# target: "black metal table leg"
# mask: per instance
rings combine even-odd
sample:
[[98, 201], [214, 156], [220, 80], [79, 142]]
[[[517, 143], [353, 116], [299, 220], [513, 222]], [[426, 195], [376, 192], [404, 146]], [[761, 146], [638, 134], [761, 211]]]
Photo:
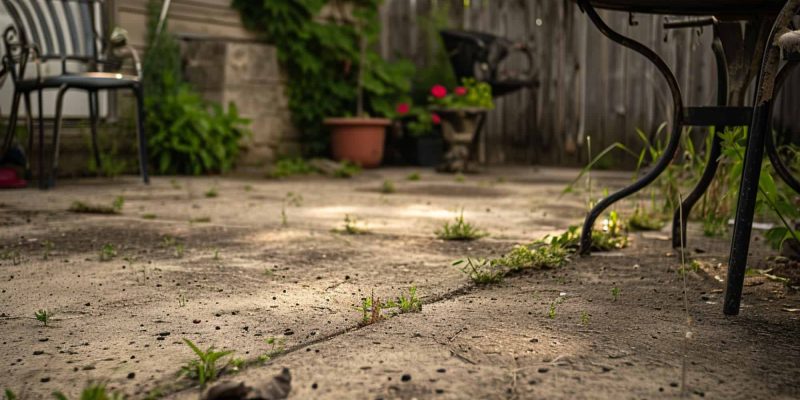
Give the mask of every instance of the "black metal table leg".
[[789, 0], [775, 20], [764, 51], [756, 85], [757, 91], [755, 96], [753, 118], [749, 132], [740, 185], [729, 261], [727, 281], [723, 311], [727, 315], [735, 315], [739, 313], [753, 220], [759, 187], [759, 180], [765, 144], [765, 136], [770, 127], [771, 111], [778, 68], [780, 61], [780, 49], [774, 46], [774, 39], [778, 31], [788, 26], [792, 18], [800, 8], [800, 0]]
[[588, 214], [585, 220], [582, 231], [579, 254], [587, 255], [591, 252], [592, 240], [592, 229], [597, 218], [609, 207], [616, 202], [633, 194], [650, 184], [669, 166], [678, 148], [682, 129], [683, 107], [682, 97], [677, 80], [665, 62], [655, 52], [639, 42], [613, 31], [602, 19], [588, 0], [577, 0], [579, 5], [586, 13], [595, 26], [609, 39], [642, 55], [653, 63], [666, 80], [673, 99], [673, 110], [672, 131], [667, 145], [662, 156], [649, 172], [631, 185], [601, 200]]
[[[726, 127], [716, 126], [714, 130], [708, 157], [708, 163], [701, 177], [693, 191], [688, 195], [674, 212], [672, 228], [672, 240], [673, 248], [679, 248], [686, 245], [687, 220], [694, 206], [706, 192], [713, 180], [717, 170], [721, 153], [721, 139], [719, 135]], [[713, 31], [714, 37], [712, 44], [712, 49], [716, 59], [718, 87], [717, 92], [717, 106], [724, 106], [728, 105], [728, 71], [727, 60], [719, 34], [718, 27], [715, 22]]]

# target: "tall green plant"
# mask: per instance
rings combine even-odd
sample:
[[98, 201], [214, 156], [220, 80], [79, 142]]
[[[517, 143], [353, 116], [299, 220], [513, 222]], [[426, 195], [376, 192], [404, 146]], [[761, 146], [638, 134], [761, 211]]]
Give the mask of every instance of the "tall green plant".
[[[323, 120], [327, 117], [355, 115], [356, 109], [357, 85], [359, 68], [363, 68], [363, 83], [366, 113], [370, 115], [394, 117], [396, 104], [407, 100], [414, 68], [409, 61], [387, 62], [373, 48], [380, 34], [380, 21], [378, 10], [382, 0], [359, 0], [351, 2], [355, 7], [349, 21], [320, 21], [317, 17], [326, 4], [338, 2], [326, 0], [271, 0], [267, 1], [233, 0], [233, 7], [239, 10], [246, 27], [262, 33], [266, 40], [277, 47], [279, 59], [288, 77], [287, 93], [293, 122], [304, 136], [305, 151], [310, 155], [319, 154], [327, 148], [328, 139], [323, 126]], [[366, 42], [365, 65], [360, 65], [361, 38]]]
[[246, 125], [250, 122], [240, 117], [234, 104], [230, 103], [227, 110], [216, 104], [204, 100], [194, 88], [182, 79], [179, 47], [175, 38], [164, 29], [160, 33], [156, 32], [162, 1], [158, 0], [148, 0], [148, 48], [143, 64], [145, 95], [145, 105], [147, 116], [148, 144], [151, 160], [160, 174], [196, 174], [224, 172], [233, 167], [239, 152], [239, 141], [250, 133]]

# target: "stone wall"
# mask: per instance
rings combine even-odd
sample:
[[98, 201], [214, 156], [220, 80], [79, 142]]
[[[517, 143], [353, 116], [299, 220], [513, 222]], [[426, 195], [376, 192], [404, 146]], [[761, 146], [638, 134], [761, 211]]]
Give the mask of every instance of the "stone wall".
[[292, 126], [287, 97], [285, 93], [285, 80], [280, 71], [276, 48], [257, 42], [192, 37], [183, 39], [183, 54], [185, 61], [185, 77], [208, 99], [222, 104], [227, 107], [230, 102], [235, 103], [240, 115], [251, 120], [252, 137], [243, 143], [243, 150], [239, 164], [243, 168], [261, 167], [271, 163], [279, 156], [299, 154], [299, 139], [296, 129]]

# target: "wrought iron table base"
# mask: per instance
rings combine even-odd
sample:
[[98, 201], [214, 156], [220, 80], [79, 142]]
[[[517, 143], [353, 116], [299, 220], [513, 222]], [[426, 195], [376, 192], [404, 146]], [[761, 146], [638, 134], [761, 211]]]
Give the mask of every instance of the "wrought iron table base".
[[[587, 255], [591, 252], [592, 231], [596, 221], [608, 207], [646, 187], [658, 178], [671, 163], [679, 147], [683, 126], [716, 126], [709, 151], [708, 163], [698, 183], [675, 212], [673, 220], [672, 237], [674, 247], [685, 246], [686, 222], [680, 215], [688, 216], [694, 206], [703, 196], [712, 182], [718, 167], [721, 150], [721, 140], [718, 134], [728, 126], [743, 126], [752, 124], [748, 138], [748, 143], [731, 248], [731, 258], [724, 310], [725, 314], [737, 314], [739, 305], [756, 198], [762, 157], [765, 149], [777, 173], [791, 188], [800, 193], [800, 184], [781, 161], [771, 135], [763, 134], [769, 130], [772, 110], [772, 98], [753, 108], [729, 106], [729, 81], [727, 57], [720, 38], [717, 22], [714, 18], [696, 21], [698, 25], [713, 25], [714, 33], [712, 47], [716, 60], [718, 75], [717, 107], [684, 107], [681, 91], [676, 78], [664, 60], [653, 51], [642, 44], [611, 29], [598, 14], [589, 0], [577, 0], [578, 4], [601, 33], [613, 41], [642, 55], [654, 64], [665, 79], [673, 99], [674, 111], [669, 140], [661, 158], [657, 160], [652, 169], [632, 184], [602, 199], [588, 214], [584, 222], [580, 242], [579, 254]], [[777, 75], [774, 84], [777, 91], [797, 62], [789, 62]], [[774, 26], [786, 26], [788, 19], [782, 20], [786, 14], [793, 15], [791, 10], [784, 9]], [[690, 22], [674, 24], [674, 28], [696, 26]], [[772, 43], [775, 27], [766, 43]], [[793, 2], [800, 3], [800, 0], [789, 0]]]

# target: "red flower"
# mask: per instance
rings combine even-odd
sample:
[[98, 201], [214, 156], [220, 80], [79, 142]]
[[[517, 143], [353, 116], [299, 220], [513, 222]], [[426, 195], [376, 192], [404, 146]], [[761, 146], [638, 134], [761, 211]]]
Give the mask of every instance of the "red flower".
[[468, 90], [466, 87], [461, 86], [454, 88], [454, 93], [458, 96], [462, 96], [466, 95]]
[[437, 114], [433, 113], [435, 114], [431, 114], [431, 119], [434, 125], [439, 125], [441, 122], [441, 117]]
[[396, 106], [396, 112], [401, 115], [405, 115], [406, 114], [410, 111], [410, 107], [408, 103], [401, 103]]
[[434, 85], [431, 89], [431, 95], [435, 98], [439, 99], [444, 98], [448, 94], [447, 90], [444, 86], [440, 85]]

